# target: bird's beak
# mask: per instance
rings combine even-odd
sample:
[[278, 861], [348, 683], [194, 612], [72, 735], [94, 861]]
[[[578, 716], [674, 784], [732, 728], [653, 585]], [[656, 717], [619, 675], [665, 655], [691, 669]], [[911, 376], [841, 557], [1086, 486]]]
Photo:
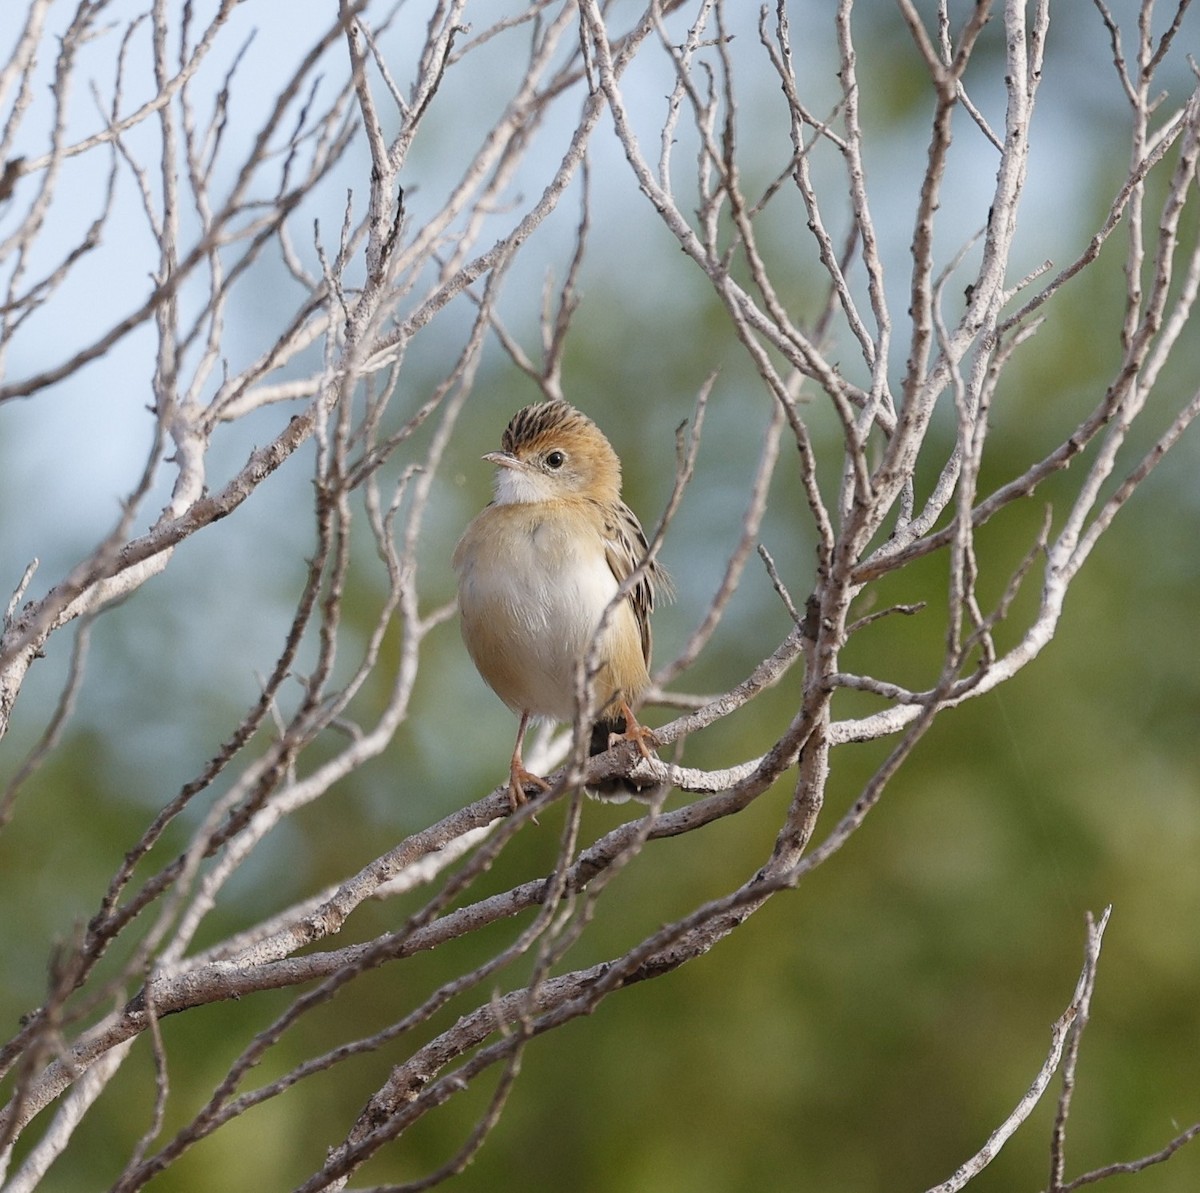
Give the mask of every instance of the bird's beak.
[[519, 469], [523, 466], [522, 462], [513, 454], [505, 451], [498, 451], [485, 454], [482, 459], [495, 465], [501, 467], [513, 469]]

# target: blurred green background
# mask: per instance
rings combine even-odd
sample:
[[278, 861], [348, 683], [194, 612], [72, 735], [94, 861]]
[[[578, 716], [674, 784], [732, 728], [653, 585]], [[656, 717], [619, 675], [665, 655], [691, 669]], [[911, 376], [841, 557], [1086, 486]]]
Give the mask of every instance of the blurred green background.
[[[1156, 1150], [1200, 1115], [1200, 793], [1197, 774], [1200, 524], [1195, 435], [1186, 437], [1117, 520], [1072, 588], [1055, 641], [1011, 683], [940, 718], [852, 842], [792, 893], [779, 896], [701, 961], [608, 1000], [597, 1014], [531, 1044], [504, 1117], [479, 1159], [447, 1188], [742, 1193], [781, 1189], [870, 1193], [922, 1189], [948, 1176], [1008, 1113], [1038, 1070], [1082, 964], [1085, 913], [1112, 905], [1068, 1141], [1068, 1175]], [[9, 1027], [42, 996], [49, 948], [88, 918], [125, 848], [238, 721], [274, 660], [304, 575], [311, 459], [295, 459], [233, 518], [184, 545], [163, 576], [96, 623], [80, 706], [63, 746], [24, 794], [0, 842], [0, 877], [24, 901], [5, 915], [0, 1021]], [[770, 404], [706, 287], [633, 188], [617, 153], [598, 143], [591, 246], [565, 372], [565, 391], [606, 429], [626, 464], [627, 499], [651, 526], [670, 492], [674, 431], [710, 370], [719, 369], [695, 478], [663, 551], [679, 596], [655, 617], [658, 661], [672, 658], [702, 614], [737, 535]], [[501, 779], [514, 724], [474, 674], [450, 622], [428, 640], [412, 716], [386, 754], [279, 829], [233, 886], [201, 945], [355, 870], [393, 842], [486, 792]], [[1099, 18], [1081, 5], [1055, 20], [1015, 272], [1077, 254], [1102, 218], [1126, 162], [1125, 119]], [[1119, 355], [1120, 246], [1083, 282], [1068, 288], [1039, 335], [1017, 355], [996, 404], [985, 482], [1002, 483], [1058, 442], [1100, 398]], [[85, 500], [102, 527], [128, 474], [72, 470], [52, 445], [86, 441], [87, 394], [74, 393], [53, 413], [42, 402], [0, 412], [0, 580], [8, 591], [34, 554], [47, 584], [94, 540], [88, 517], [63, 516]], [[398, 1047], [352, 1061], [268, 1104], [199, 1146], [152, 1189], [289, 1189], [317, 1166], [403, 1051]], [[764, 861], [790, 794], [786, 781], [734, 821], [650, 847], [613, 885], [568, 965], [585, 965], [625, 949], [662, 923], [734, 888]], [[889, 4], [857, 6], [868, 166], [897, 315], [905, 309], [904, 264], [929, 115], [929, 91]], [[451, 597], [450, 548], [489, 490], [480, 457], [534, 390], [492, 344], [441, 475], [423, 537], [423, 607]], [[500, 924], [479, 940], [370, 975], [292, 1033], [252, 1078], [264, 1082], [314, 1051], [380, 1029], [424, 990], [500, 946], [514, 927]], [[912, 684], [930, 683], [941, 660], [947, 564], [935, 558], [880, 587], [878, 602], [929, 601], [921, 616], [880, 621], [851, 644], [846, 668]], [[196, 1110], [246, 1040], [290, 1001], [279, 993], [190, 1012], [162, 1025], [172, 1061], [168, 1133]], [[107, 1187], [151, 1117], [152, 1057], [143, 1040], [45, 1188], [64, 1192]], [[680, 688], [714, 692], [734, 684], [788, 632], [788, 618], [758, 563], [752, 563], [719, 633]], [[363, 1171], [357, 1184], [413, 1180], [465, 1141], [491, 1090], [487, 1082], [428, 1118]], [[727, 765], [768, 747], [794, 709], [798, 680], [792, 676], [741, 713], [686, 744], [689, 764]], [[981, 593], [994, 601], [1052, 501], [1060, 519], [1080, 477], [1079, 465], [980, 535]], [[798, 600], [811, 587], [813, 540], [786, 444], [761, 537]], [[532, 349], [545, 261], [561, 272], [579, 207], [568, 198], [505, 291], [505, 319]], [[821, 300], [799, 205], [784, 198], [762, 223], [783, 296], [809, 317]], [[943, 259], [982, 221], [995, 163], [963, 126], [943, 207]], [[1055, 1088], [972, 1190], [1039, 1190], [1046, 1181]], [[741, 97], [745, 174], [766, 180], [787, 161], [780, 102], [766, 71]], [[30, 677], [0, 759], [5, 780], [38, 734], [64, 676], [68, 646], [61, 634]], [[468, 312], [461, 310], [415, 343], [392, 415], [401, 421], [444, 375]], [[489, 892], [543, 871], [552, 861], [561, 811], [522, 834], [484, 883]], [[831, 29], [822, 5], [793, 5], [806, 83], [832, 97]], [[856, 796], [892, 742], [837, 750], [820, 835]], [[1200, 1144], [1160, 1167], [1104, 1185], [1115, 1192], [1182, 1193], [1200, 1188]], [[1160, 429], [1200, 377], [1200, 341], [1191, 334], [1161, 385], [1141, 445]], [[384, 590], [365, 539], [346, 619], [350, 640], [365, 638]], [[144, 368], [111, 438], [135, 458], [146, 436]], [[627, 81], [648, 130], [662, 117], [662, 57]], [[979, 55], [975, 95], [997, 121], [999, 27]], [[342, 939], [362, 939], [398, 925], [408, 902], [362, 908]], [[811, 418], [825, 466], [837, 468], [837, 430], [817, 398]], [[1037, 598], [1037, 570], [999, 640], [1015, 641]], [[235, 468], [259, 425], [217, 443], [219, 465]], [[594, 837], [627, 813], [589, 804], [583, 826]], [[413, 173], [436, 169], [434, 137], [414, 151]], [[357, 706], [365, 719], [391, 676], [386, 670]], [[442, 1030], [478, 998], [453, 1003], [429, 1030]], [[849, 336], [829, 353], [854, 372]], [[857, 715], [875, 705], [848, 698], [838, 715]], [[164, 860], [186, 840], [182, 825], [163, 845]], [[738, 25], [749, 62], [756, 34]], [[275, 311], [264, 285], [262, 326]]]

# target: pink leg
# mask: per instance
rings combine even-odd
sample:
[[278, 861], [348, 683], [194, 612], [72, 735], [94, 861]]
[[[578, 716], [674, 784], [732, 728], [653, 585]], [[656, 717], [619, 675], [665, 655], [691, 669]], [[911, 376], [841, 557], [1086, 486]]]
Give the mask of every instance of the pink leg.
[[551, 784], [544, 779], [528, 771], [523, 764], [522, 755], [523, 742], [530, 717], [529, 712], [522, 712], [520, 719], [515, 747], [511, 758], [509, 788], [510, 805], [514, 811], [522, 804], [526, 802], [525, 787], [532, 786], [544, 791], [549, 789]]

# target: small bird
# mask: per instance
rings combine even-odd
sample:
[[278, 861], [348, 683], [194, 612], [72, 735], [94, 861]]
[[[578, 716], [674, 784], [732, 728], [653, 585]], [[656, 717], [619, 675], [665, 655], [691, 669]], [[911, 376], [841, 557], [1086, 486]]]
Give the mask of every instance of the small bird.
[[[594, 659], [591, 754], [603, 753], [616, 738], [634, 741], [645, 758], [654, 735], [637, 721], [632, 710], [649, 685], [650, 623], [656, 590], [669, 584], [664, 569], [651, 560], [608, 618], [598, 642], [593, 643], [603, 615], [622, 585], [647, 558], [647, 541], [637, 517], [621, 499], [621, 463], [611, 444], [592, 420], [562, 399], [527, 406], [514, 415], [502, 435], [502, 449], [482, 457], [496, 466], [494, 499], [468, 526], [453, 554], [464, 642], [482, 678], [520, 718], [510, 769], [509, 796], [514, 809], [526, 800], [525, 787], [550, 788], [546, 780], [527, 771], [522, 760], [523, 741], [531, 718], [573, 721], [577, 703], [576, 674], [580, 660]], [[647, 786], [625, 778], [606, 781], [597, 793], [615, 800], [639, 793]]]

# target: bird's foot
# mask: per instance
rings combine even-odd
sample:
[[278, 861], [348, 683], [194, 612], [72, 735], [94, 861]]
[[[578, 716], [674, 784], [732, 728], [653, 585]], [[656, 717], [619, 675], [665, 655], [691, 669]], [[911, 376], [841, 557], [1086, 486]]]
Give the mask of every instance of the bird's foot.
[[514, 760], [510, 773], [509, 788], [509, 796], [511, 808], [514, 812], [529, 799], [526, 793], [526, 788], [535, 788], [540, 791], [548, 791], [552, 785], [545, 779], [529, 771], [518, 761]]
[[642, 758], [649, 760], [654, 756], [653, 751], [660, 743], [653, 730], [637, 721], [628, 704], [622, 703], [622, 711], [625, 721], [625, 731], [611, 734], [609, 740], [610, 746], [626, 741], [633, 742]]

